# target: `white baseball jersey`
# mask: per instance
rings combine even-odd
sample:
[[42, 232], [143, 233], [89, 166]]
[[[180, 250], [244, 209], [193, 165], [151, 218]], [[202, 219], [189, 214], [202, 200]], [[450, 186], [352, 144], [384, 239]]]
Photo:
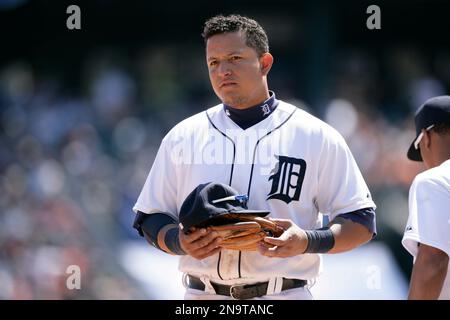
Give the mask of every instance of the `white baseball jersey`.
[[[269, 217], [291, 219], [301, 228], [310, 229], [321, 227], [321, 214], [328, 214], [331, 221], [337, 215], [375, 206], [367, 186], [349, 149], [341, 135], [323, 121], [292, 105], [279, 100], [279, 105], [268, 117], [244, 131], [227, 116], [221, 104], [193, 116], [176, 125], [164, 138], [142, 191], [133, 209], [146, 213], [169, 212], [176, 220], [185, 197], [200, 183], [217, 182], [230, 185], [240, 193], [249, 195], [248, 209], [270, 210]], [[263, 256], [256, 252], [243, 252], [232, 250], [224, 250], [200, 261], [187, 255], [180, 258], [179, 271], [199, 277], [206, 277], [215, 282], [225, 284], [266, 281], [273, 277], [283, 277], [309, 280], [317, 277], [321, 268], [321, 256], [317, 254], [305, 254], [287, 258], [271, 258]]]
[[[441, 250], [450, 256], [450, 160], [447, 160], [439, 166], [428, 170], [420, 174], [414, 179], [409, 192], [409, 216], [402, 242], [403, 245], [414, 258], [414, 262], [418, 253], [418, 243], [422, 243], [437, 248]], [[450, 299], [450, 263], [442, 290], [439, 299]]]

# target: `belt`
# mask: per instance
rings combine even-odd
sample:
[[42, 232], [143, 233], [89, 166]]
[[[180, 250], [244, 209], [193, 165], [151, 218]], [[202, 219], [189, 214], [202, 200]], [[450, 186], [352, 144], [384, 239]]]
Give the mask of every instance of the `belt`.
[[[249, 299], [266, 295], [269, 282], [262, 282], [253, 284], [233, 285], [224, 285], [212, 282], [210, 283], [215, 290], [216, 294], [230, 296], [235, 299]], [[295, 279], [291, 279], [283, 278], [282, 291], [294, 288], [304, 287], [307, 284], [306, 280]], [[188, 286], [190, 288], [205, 291], [205, 285], [199, 278], [189, 275], [188, 276], [189, 281]]]

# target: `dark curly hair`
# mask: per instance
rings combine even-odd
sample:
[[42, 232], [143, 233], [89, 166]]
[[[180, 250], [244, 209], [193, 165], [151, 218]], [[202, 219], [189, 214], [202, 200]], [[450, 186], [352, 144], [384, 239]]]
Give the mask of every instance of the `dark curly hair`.
[[247, 45], [255, 50], [260, 57], [265, 53], [269, 52], [268, 38], [265, 31], [255, 20], [239, 15], [233, 14], [227, 16], [219, 15], [208, 19], [205, 23], [202, 36], [206, 42], [209, 38], [215, 35], [224, 33], [242, 31], [245, 35]]
[[445, 135], [450, 134], [450, 124], [448, 123], [438, 123], [433, 127], [433, 131], [434, 131], [440, 135]]

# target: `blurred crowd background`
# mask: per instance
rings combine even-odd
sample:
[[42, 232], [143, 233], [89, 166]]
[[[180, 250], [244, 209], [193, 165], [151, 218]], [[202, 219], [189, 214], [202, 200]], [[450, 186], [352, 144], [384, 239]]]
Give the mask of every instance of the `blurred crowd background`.
[[[200, 1], [196, 4], [138, 2], [131, 4], [127, 2], [94, 0], [87, 2], [4, 0], [0, 2], [1, 51], [0, 56], [0, 299], [152, 299], [118, 261], [118, 246], [127, 241], [144, 242], [131, 227], [134, 216], [131, 209], [142, 187], [162, 138], [172, 126], [186, 117], [218, 103], [209, 83], [200, 33], [205, 19], [219, 13], [240, 13], [257, 19], [267, 31], [275, 64], [269, 75], [269, 85], [279, 98], [296, 104], [329, 123], [342, 133], [349, 145], [378, 205], [377, 214], [378, 235], [374, 241], [387, 244], [398, 265], [408, 280], [412, 261], [400, 243], [407, 217], [407, 197], [410, 183], [423, 166], [406, 159], [406, 151], [414, 136], [413, 113], [428, 97], [450, 93], [450, 47], [446, 33], [450, 28], [446, 15], [450, 8], [444, 1], [377, 1], [382, 13], [381, 30], [367, 30], [366, 25], [368, 3], [361, 1], [332, 2], [328, 1], [242, 1], [223, 4]], [[66, 267], [77, 264], [82, 269], [82, 290], [66, 289]], [[68, 4], [80, 4], [82, 30], [66, 30], [67, 9]]]

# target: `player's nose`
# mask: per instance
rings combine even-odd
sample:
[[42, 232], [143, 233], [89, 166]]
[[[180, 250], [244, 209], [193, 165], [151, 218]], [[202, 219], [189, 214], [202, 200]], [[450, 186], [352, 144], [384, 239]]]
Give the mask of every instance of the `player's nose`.
[[231, 65], [225, 62], [223, 63], [221, 63], [218, 67], [218, 75], [222, 77], [226, 77], [231, 75], [232, 74]]

